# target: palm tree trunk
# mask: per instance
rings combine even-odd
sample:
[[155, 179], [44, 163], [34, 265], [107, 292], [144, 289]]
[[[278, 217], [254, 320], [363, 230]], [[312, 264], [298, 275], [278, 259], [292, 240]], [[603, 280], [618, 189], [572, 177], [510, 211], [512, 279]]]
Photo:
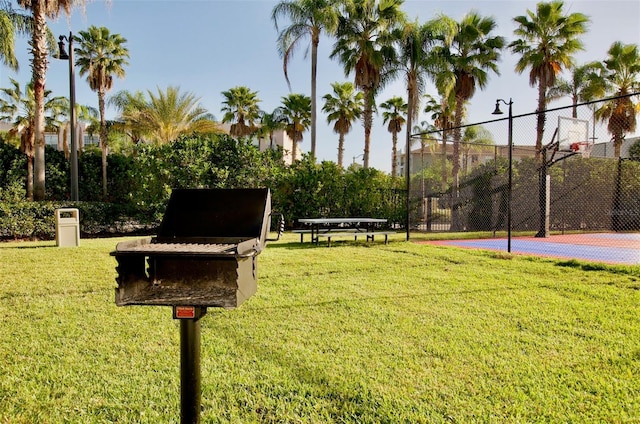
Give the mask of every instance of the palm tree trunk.
[[32, 3], [33, 17], [32, 52], [33, 56], [32, 65], [35, 108], [34, 112], [35, 130], [34, 179], [33, 199], [37, 201], [44, 200], [45, 196], [45, 136], [44, 95], [48, 62], [47, 55], [48, 51], [46, 41], [47, 26], [44, 6], [44, 2], [38, 1]]
[[34, 200], [33, 189], [33, 156], [27, 154], [27, 173], [26, 190], [27, 200], [32, 201]]
[[458, 203], [459, 193], [459, 182], [460, 160], [460, 149], [461, 131], [460, 127], [462, 122], [464, 99], [459, 97], [456, 99], [455, 126], [454, 130], [453, 151], [452, 180], [451, 204], [452, 210], [452, 219], [451, 230], [456, 231], [462, 230], [459, 215]]
[[397, 132], [394, 131], [392, 134], [392, 175], [393, 177], [397, 177], [397, 146]]
[[364, 129], [365, 141], [363, 157], [363, 167], [368, 170], [369, 166], [370, 139], [373, 119], [373, 93], [371, 88], [368, 87], [364, 89], [365, 102], [365, 106], [363, 116]]
[[539, 82], [538, 90], [537, 121], [536, 149], [536, 159], [540, 159], [542, 150], [545, 125], [546, 118], [543, 112], [546, 108], [546, 86], [541, 82]]
[[312, 37], [311, 72], [311, 154], [314, 161], [316, 156], [316, 135], [317, 113], [316, 88], [317, 82], [317, 62], [319, 38], [319, 32], [317, 35], [314, 30]]
[[448, 130], [445, 128], [442, 132], [442, 172], [441, 191], [444, 192], [446, 191], [447, 179], [447, 169], [446, 165], [447, 161], [447, 149], [446, 151], [447, 134]]
[[108, 146], [106, 126], [105, 111], [105, 92], [101, 89], [98, 93], [99, 106], [100, 120], [100, 143], [102, 154], [102, 176], [103, 196], [106, 200], [107, 194], [107, 150]]
[[341, 167], [343, 166], [344, 151], [344, 147], [345, 133], [340, 131], [339, 136], [338, 157], [338, 166]]

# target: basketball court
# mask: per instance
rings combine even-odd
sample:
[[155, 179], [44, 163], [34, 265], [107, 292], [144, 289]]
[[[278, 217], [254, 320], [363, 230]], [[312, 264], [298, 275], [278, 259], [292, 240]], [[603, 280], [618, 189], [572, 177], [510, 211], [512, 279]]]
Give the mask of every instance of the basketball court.
[[[569, 259], [615, 264], [640, 265], [640, 233], [596, 233], [589, 234], [553, 235], [545, 238], [527, 237], [511, 237], [511, 253]], [[483, 239], [431, 241], [430, 244], [489, 250], [507, 251], [507, 238], [498, 239]]]

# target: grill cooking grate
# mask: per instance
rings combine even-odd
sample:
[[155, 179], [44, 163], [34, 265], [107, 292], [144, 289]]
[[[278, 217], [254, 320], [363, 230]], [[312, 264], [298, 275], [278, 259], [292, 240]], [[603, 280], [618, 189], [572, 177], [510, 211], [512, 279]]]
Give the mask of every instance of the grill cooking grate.
[[237, 245], [235, 244], [209, 244], [187, 243], [149, 243], [147, 244], [137, 245], [122, 247], [118, 248], [118, 253], [170, 253], [193, 254], [201, 254], [224, 253], [224, 252], [235, 253]]

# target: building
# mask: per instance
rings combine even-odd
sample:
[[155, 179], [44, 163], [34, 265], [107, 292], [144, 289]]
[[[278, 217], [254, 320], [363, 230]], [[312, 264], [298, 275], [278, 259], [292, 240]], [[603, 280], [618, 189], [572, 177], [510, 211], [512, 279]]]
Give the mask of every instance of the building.
[[[508, 146], [504, 145], [500, 146], [496, 145], [472, 145], [461, 143], [460, 154], [460, 168], [463, 173], [467, 172], [480, 165], [493, 161], [499, 157], [508, 158], [509, 150]], [[431, 167], [442, 161], [442, 145], [437, 145], [432, 148], [426, 147], [423, 152], [422, 148], [417, 148], [411, 151], [410, 160], [410, 170], [411, 174], [420, 173], [423, 169]], [[521, 159], [535, 156], [535, 146], [514, 146], [512, 159], [516, 161]], [[400, 152], [397, 157], [397, 170], [398, 176], [405, 176], [405, 164], [406, 156], [404, 152]], [[447, 161], [451, 162], [453, 159], [453, 144], [451, 140], [446, 146], [446, 151]]]

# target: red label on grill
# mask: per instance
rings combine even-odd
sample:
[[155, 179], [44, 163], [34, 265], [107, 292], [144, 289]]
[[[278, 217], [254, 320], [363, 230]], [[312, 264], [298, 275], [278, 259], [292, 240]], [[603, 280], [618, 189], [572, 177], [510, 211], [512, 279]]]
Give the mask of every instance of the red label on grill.
[[177, 319], [191, 319], [195, 318], [196, 314], [196, 308], [192, 306], [175, 306], [174, 309], [174, 317]]

